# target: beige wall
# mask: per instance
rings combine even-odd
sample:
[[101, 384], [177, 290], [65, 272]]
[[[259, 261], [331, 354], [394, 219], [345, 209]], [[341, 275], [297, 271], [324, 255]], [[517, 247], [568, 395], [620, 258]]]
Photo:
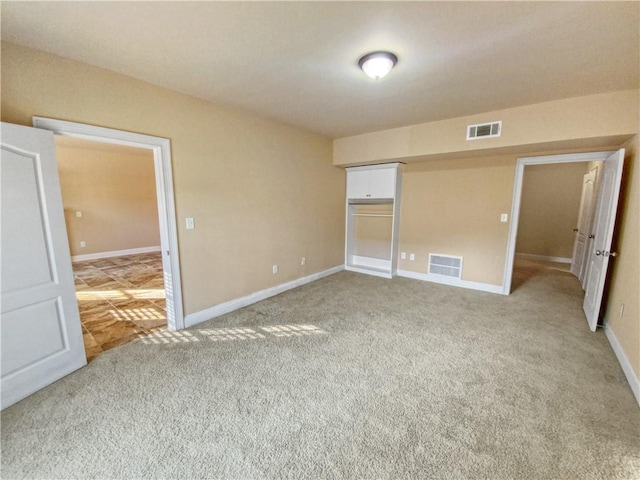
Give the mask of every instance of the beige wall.
[[[334, 164], [347, 166], [382, 161], [421, 161], [430, 157], [462, 158], [471, 154], [482, 156], [539, 151], [571, 149], [577, 147], [596, 148], [611, 144], [611, 137], [619, 137], [618, 145], [637, 132], [640, 90], [629, 90], [554, 101], [457, 118], [376, 132], [334, 140], [333, 153]], [[471, 141], [466, 140], [466, 125], [500, 120], [502, 120], [502, 137], [480, 139]]]
[[[160, 246], [160, 241], [155, 183], [154, 158], [152, 150], [118, 146], [64, 137], [56, 137], [56, 150], [71, 256], [108, 252], [138, 248]], [[80, 247], [80, 241], [86, 242], [86, 247]], [[76, 216], [77, 211], [82, 213], [81, 217]]]
[[[331, 165], [332, 144], [329, 139], [236, 110], [216, 105], [78, 62], [26, 48], [2, 44], [2, 121], [30, 125], [34, 115], [68, 120], [169, 138], [171, 143], [184, 307], [187, 314], [236, 298], [342, 264], [344, 257], [344, 225], [345, 171]], [[185, 230], [185, 217], [195, 217], [196, 230]], [[279, 264], [280, 272], [274, 276], [271, 271], [273, 264]], [[307, 264], [299, 265], [304, 255]]]
[[[619, 256], [611, 262], [612, 273], [610, 283], [610, 291], [605, 314], [605, 321], [607, 326], [614, 334], [620, 344], [633, 368], [637, 377], [640, 377], [640, 232], [639, 224], [640, 214], [640, 173], [638, 169], [638, 155], [640, 144], [638, 134], [633, 139], [625, 144], [626, 152], [623, 187], [618, 215], [617, 237], [614, 243], [614, 247]], [[623, 304], [624, 308], [621, 316], [621, 308]]]
[[415, 253], [415, 260], [399, 260], [398, 269], [427, 274], [429, 252], [463, 257], [462, 280], [502, 286], [509, 224], [500, 222], [500, 213], [510, 213], [515, 171], [515, 156], [499, 156], [475, 159], [442, 160], [407, 165], [404, 172], [400, 222], [399, 249], [408, 253]]
[[575, 235], [573, 230], [577, 225], [582, 189], [583, 177], [587, 172], [588, 162], [561, 164], [537, 165], [526, 166], [523, 180], [520, 213], [516, 249], [517, 253], [566, 258], [572, 258]]

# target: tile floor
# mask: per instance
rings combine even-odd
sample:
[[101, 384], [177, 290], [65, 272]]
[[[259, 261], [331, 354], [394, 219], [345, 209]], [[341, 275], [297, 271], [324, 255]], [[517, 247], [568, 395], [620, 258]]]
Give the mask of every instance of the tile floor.
[[160, 253], [148, 253], [73, 263], [77, 296], [87, 358], [89, 362], [102, 352], [166, 328], [165, 299], [161, 257]]

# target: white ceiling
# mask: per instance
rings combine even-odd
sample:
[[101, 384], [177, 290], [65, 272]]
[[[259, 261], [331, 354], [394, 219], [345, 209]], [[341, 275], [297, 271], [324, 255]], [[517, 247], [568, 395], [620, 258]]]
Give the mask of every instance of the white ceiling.
[[[217, 103], [230, 105], [334, 138], [562, 98], [640, 87], [639, 61], [640, 2], [205, 2], [17, 2], [2, 0], [2, 40], [58, 54]], [[397, 54], [400, 62], [387, 78], [377, 81], [369, 79], [356, 67], [359, 56], [380, 48]]]

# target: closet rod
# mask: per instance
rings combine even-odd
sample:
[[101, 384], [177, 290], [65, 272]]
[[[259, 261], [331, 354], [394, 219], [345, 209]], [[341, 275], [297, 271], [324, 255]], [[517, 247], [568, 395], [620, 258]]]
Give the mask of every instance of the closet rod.
[[372, 217], [393, 217], [393, 215], [391, 214], [374, 214], [358, 213], [354, 213], [351, 215], [355, 216]]

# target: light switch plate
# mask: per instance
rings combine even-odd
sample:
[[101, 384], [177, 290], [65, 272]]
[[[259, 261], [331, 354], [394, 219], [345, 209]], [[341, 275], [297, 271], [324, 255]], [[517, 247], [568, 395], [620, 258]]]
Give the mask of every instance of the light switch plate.
[[500, 221], [503, 223], [506, 223], [508, 220], [508, 214], [506, 213], [502, 213], [500, 217]]
[[194, 218], [192, 217], [187, 217], [186, 220], [186, 229], [190, 230], [195, 228]]

